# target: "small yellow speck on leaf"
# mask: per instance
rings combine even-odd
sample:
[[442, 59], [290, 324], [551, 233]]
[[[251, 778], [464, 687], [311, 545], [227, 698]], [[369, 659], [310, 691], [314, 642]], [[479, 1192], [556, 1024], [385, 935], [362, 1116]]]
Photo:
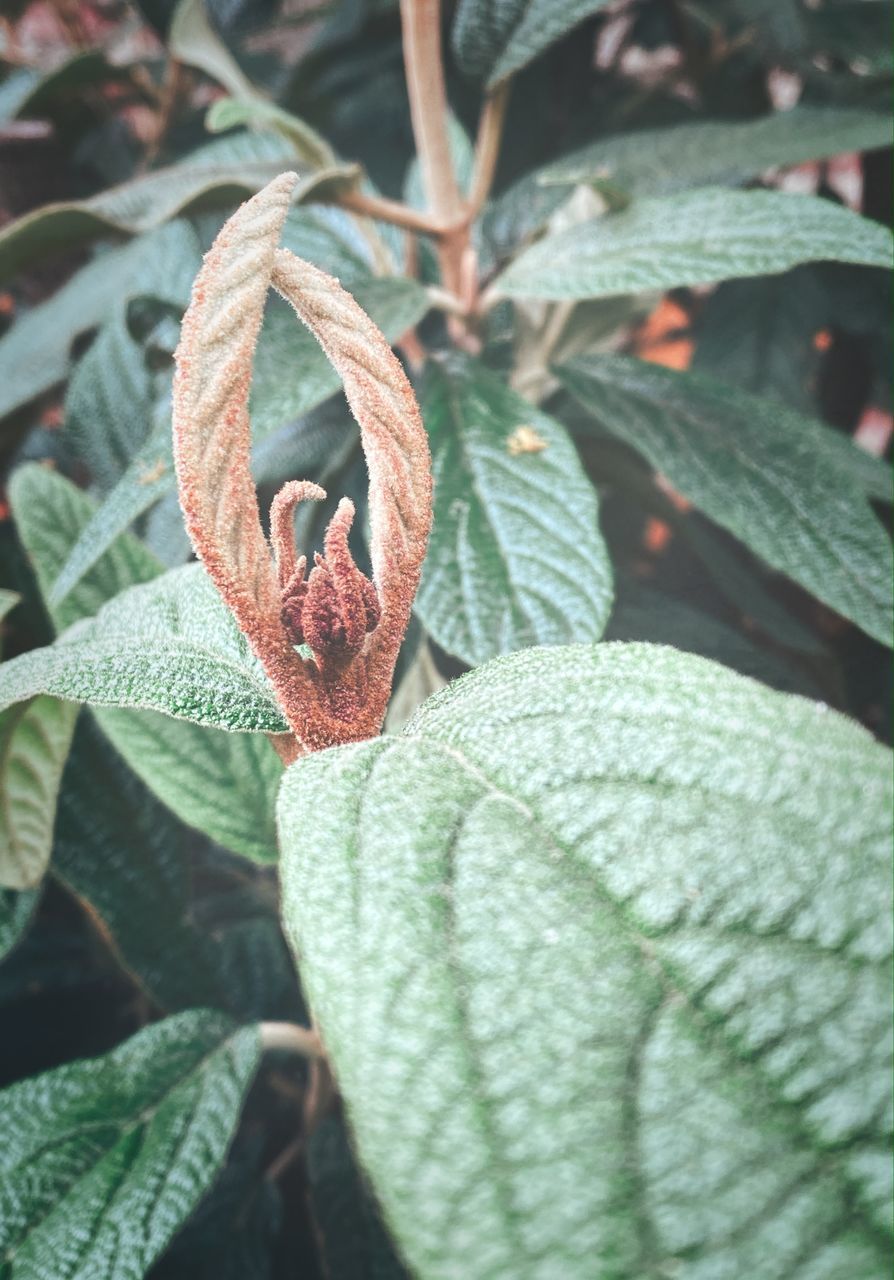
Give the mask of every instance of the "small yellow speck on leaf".
[[507, 439], [507, 449], [510, 455], [517, 456], [522, 454], [537, 453], [544, 451], [548, 445], [532, 426], [526, 424], [518, 426]]
[[140, 473], [137, 481], [142, 485], [149, 485], [154, 483], [163, 477], [167, 470], [167, 462], [162, 458], [157, 461], [152, 467]]

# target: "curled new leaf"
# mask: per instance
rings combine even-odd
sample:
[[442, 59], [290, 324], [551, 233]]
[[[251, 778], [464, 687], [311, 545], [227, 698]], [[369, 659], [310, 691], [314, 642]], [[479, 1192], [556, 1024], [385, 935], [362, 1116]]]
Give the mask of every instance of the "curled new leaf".
[[[174, 453], [186, 525], [197, 554], [267, 672], [299, 746], [279, 747], [284, 756], [372, 736], [381, 728], [396, 658], [419, 580], [431, 519], [430, 455], [418, 408], [402, 368], [378, 328], [333, 278], [276, 246], [296, 177], [285, 173], [241, 207], [222, 229], [197, 278], [183, 325], [174, 391]], [[306, 557], [296, 552], [292, 519], [298, 501], [325, 498], [324, 490], [307, 481], [289, 481], [275, 498], [271, 511], [272, 552], [263, 532], [249, 466], [250, 428], [248, 405], [252, 358], [270, 282], [288, 299], [342, 376], [348, 400], [359, 424], [370, 477], [372, 582], [357, 569], [347, 545], [354, 504], [342, 499], [308, 578]], [[313, 657], [303, 657], [296, 646], [308, 645]]]

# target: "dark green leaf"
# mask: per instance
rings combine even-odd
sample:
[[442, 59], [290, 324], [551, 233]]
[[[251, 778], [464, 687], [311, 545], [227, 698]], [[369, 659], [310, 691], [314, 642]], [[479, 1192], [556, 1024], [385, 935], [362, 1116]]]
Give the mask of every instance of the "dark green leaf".
[[461, 66], [468, 73], [486, 77], [491, 86], [519, 70], [582, 21], [603, 7], [605, 0], [461, 0], [454, 23], [453, 46]]
[[217, 1175], [235, 1129], [244, 1095], [257, 1069], [260, 1047], [256, 1027], [234, 1030], [226, 1020], [208, 1013], [190, 1012], [151, 1026], [105, 1057], [72, 1063], [7, 1089], [0, 1096], [4, 1141], [0, 1162], [0, 1249], [16, 1279], [84, 1280], [88, 1275], [120, 1280], [144, 1275]]
[[715, 521], [746, 543], [756, 554], [885, 644], [891, 644], [892, 569], [890, 540], [867, 502], [860, 480], [863, 466], [882, 466], [831, 429], [771, 402], [756, 399], [699, 375], [677, 373], [652, 364], [620, 357], [581, 357], [556, 370], [566, 386], [603, 427], [639, 451], [679, 491]]
[[637, 201], [625, 210], [580, 223], [542, 239], [525, 250], [494, 282], [495, 295], [557, 299], [580, 299], [708, 283], [736, 277], [760, 276], [783, 271], [807, 261], [832, 260], [887, 267], [891, 265], [892, 241], [889, 230], [825, 199], [766, 191], [737, 192], [711, 188]]
[[560, 644], [576, 637], [599, 638], [611, 606], [611, 570], [599, 530], [597, 498], [563, 426], [513, 392], [481, 363], [457, 356], [445, 363], [433, 363], [421, 392], [421, 405], [432, 448], [435, 489], [434, 524], [416, 604], [417, 614], [436, 641], [449, 652], [474, 665], [500, 653], [535, 644]]
[[0, 889], [0, 961], [14, 947], [27, 927], [36, 908], [39, 895], [38, 891], [18, 892]]
[[521, 652], [477, 670], [427, 702], [401, 737], [311, 755], [287, 770], [279, 802], [285, 914], [304, 982], [346, 1105], [358, 1151], [393, 1231], [419, 1279], [465, 1275], [633, 1280], [663, 1275], [882, 1280], [890, 1269], [891, 756], [860, 727], [823, 706], [776, 693], [704, 660], [655, 646], [614, 644]]

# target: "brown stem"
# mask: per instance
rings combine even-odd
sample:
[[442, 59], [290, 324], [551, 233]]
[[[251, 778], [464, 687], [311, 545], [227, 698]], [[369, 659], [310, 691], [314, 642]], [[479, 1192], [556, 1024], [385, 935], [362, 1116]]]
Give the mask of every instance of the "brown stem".
[[357, 191], [348, 190], [331, 194], [331, 202], [356, 213], [384, 221], [407, 230], [437, 237], [447, 233], [452, 229], [440, 223], [430, 215], [414, 209], [398, 201]]
[[467, 201], [469, 221], [474, 220], [486, 201], [493, 182], [508, 102], [510, 78], [503, 81], [486, 97], [479, 122], [475, 148], [472, 179]]
[[462, 226], [463, 207], [451, 156], [447, 126], [448, 111], [441, 48], [440, 0], [401, 0], [404, 61], [413, 129], [425, 193], [430, 213], [437, 224], [443, 227], [460, 222], [457, 233], [440, 236], [438, 250], [443, 284], [452, 293], [459, 294], [460, 262], [468, 230]]

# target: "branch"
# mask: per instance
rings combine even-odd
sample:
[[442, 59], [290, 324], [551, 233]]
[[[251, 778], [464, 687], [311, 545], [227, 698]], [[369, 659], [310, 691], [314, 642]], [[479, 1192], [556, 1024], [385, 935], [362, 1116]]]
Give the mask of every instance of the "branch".
[[473, 221], [483, 206], [489, 194], [496, 167], [509, 93], [510, 78], [503, 81], [486, 97], [479, 122], [478, 134], [476, 140], [472, 180], [467, 202], [469, 220]]
[[429, 214], [421, 212], [396, 200], [351, 190], [331, 194], [322, 202], [335, 204], [352, 212], [390, 223], [407, 230], [436, 237], [446, 234], [452, 229], [447, 225], [442, 224]]
[[281, 1050], [291, 1052], [307, 1058], [316, 1059], [323, 1058], [325, 1054], [320, 1038], [315, 1030], [290, 1023], [270, 1021], [259, 1023], [260, 1040], [263, 1051]]

